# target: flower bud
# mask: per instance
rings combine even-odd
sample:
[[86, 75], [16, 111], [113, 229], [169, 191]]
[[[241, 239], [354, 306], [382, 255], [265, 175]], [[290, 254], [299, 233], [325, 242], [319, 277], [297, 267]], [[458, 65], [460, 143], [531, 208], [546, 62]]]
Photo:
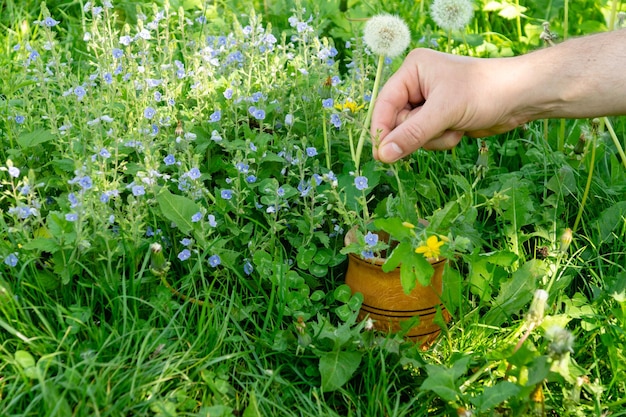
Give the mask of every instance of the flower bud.
[[535, 327], [539, 325], [543, 320], [547, 303], [548, 298], [549, 296], [548, 292], [542, 289], [535, 290], [534, 296], [529, 309], [527, 317], [529, 324]]
[[572, 231], [570, 228], [566, 228], [560, 238], [560, 251], [563, 253], [567, 252], [568, 249], [572, 241]]
[[150, 253], [151, 269], [155, 272], [163, 272], [167, 267], [167, 263], [164, 257], [162, 250], [162, 245], [155, 242], [150, 245]]

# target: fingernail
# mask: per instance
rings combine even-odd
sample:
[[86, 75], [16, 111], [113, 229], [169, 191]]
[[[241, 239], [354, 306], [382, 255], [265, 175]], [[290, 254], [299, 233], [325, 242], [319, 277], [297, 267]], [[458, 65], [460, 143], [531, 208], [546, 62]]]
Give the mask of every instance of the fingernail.
[[393, 162], [400, 158], [403, 154], [402, 149], [396, 143], [392, 142], [393, 143], [385, 144], [379, 151], [379, 152], [383, 160]]

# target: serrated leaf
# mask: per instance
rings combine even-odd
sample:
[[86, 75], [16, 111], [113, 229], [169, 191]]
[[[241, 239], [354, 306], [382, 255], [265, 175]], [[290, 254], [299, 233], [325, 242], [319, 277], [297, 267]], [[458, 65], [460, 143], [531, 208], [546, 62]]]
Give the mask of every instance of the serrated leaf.
[[189, 198], [182, 196], [172, 194], [168, 189], [163, 188], [156, 197], [156, 199], [163, 214], [166, 218], [176, 224], [182, 233], [187, 234], [194, 228], [194, 224], [192, 221], [192, 216], [200, 211], [199, 206]]
[[351, 379], [360, 364], [362, 357], [362, 353], [358, 352], [342, 351], [336, 351], [320, 353], [319, 369], [321, 377], [321, 388], [323, 392], [329, 392], [334, 391], [341, 387]]
[[471, 399], [471, 402], [478, 407], [478, 411], [482, 413], [492, 409], [503, 402], [516, 395], [521, 391], [520, 387], [513, 383], [508, 381], [502, 381], [493, 386], [485, 388], [483, 392], [476, 397]]
[[31, 132], [23, 133], [18, 137], [17, 142], [22, 148], [27, 148], [36, 146], [49, 141], [53, 140], [55, 137], [49, 130], [45, 129], [38, 129]]
[[429, 285], [435, 269], [432, 266], [422, 255], [411, 252], [403, 261], [400, 268], [401, 283], [405, 294], [409, 294], [415, 287], [418, 283], [423, 286], [427, 286]]
[[398, 267], [405, 258], [411, 254], [412, 250], [410, 243], [406, 242], [401, 242], [392, 252], [385, 262], [382, 266], [383, 272], [389, 272], [393, 270]]

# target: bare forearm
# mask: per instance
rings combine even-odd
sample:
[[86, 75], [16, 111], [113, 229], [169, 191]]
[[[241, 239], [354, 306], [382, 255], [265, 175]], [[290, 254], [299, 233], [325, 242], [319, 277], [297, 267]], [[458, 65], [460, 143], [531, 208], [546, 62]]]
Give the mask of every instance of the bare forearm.
[[518, 86], [523, 89], [518, 94], [518, 111], [521, 117], [530, 120], [541, 118], [584, 118], [608, 115], [626, 115], [626, 29], [571, 40], [514, 59], [519, 67], [520, 80]]

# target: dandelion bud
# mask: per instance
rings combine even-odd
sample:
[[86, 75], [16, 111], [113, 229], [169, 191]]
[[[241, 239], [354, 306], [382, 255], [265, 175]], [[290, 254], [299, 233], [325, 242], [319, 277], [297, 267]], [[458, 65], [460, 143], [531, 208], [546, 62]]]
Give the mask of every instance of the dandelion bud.
[[155, 242], [150, 245], [150, 251], [151, 269], [156, 272], [160, 272], [164, 271], [167, 267], [167, 263], [164, 257], [162, 250], [162, 245]]
[[411, 36], [407, 24], [399, 17], [388, 14], [380, 14], [369, 19], [365, 25], [364, 30], [364, 42], [372, 51], [375, 55], [382, 55], [393, 58], [401, 54], [409, 45]]
[[581, 134], [573, 150], [574, 154], [579, 155], [583, 153], [585, 148], [586, 142], [586, 138], [584, 134]]
[[565, 251], [566, 253], [572, 241], [572, 231], [570, 228], [566, 228], [560, 238], [560, 251], [564, 253]]
[[434, 0], [430, 9], [431, 17], [439, 27], [446, 31], [461, 30], [466, 26], [467, 26], [472, 18], [474, 10], [472, 0]]
[[554, 359], [559, 359], [567, 353], [572, 353], [574, 352], [573, 348], [574, 338], [573, 334], [568, 330], [556, 325], [546, 330], [545, 336], [551, 342], [548, 346], [548, 354]]
[[529, 325], [538, 326], [543, 320], [548, 298], [549, 295], [548, 292], [542, 289], [536, 290], [528, 312], [527, 318], [529, 322]]

